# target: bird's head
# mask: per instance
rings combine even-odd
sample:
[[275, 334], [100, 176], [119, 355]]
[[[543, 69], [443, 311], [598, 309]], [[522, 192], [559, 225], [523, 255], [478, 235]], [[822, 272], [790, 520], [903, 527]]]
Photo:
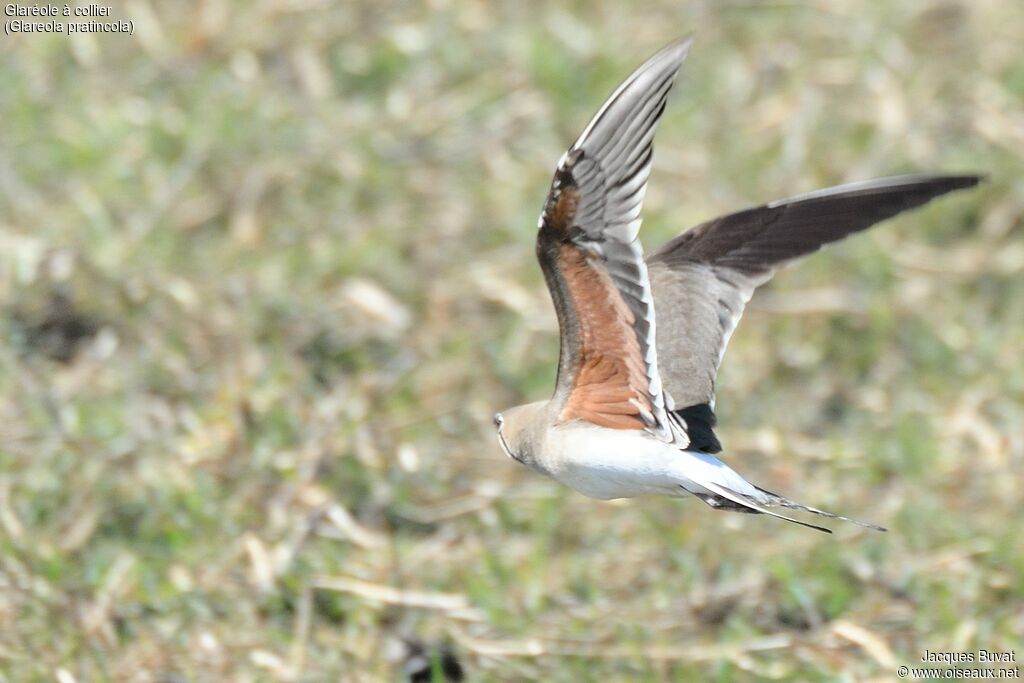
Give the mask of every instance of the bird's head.
[[536, 466], [537, 457], [543, 432], [546, 401], [512, 407], [494, 415], [494, 423], [501, 447], [508, 456], [518, 462], [532, 467]]

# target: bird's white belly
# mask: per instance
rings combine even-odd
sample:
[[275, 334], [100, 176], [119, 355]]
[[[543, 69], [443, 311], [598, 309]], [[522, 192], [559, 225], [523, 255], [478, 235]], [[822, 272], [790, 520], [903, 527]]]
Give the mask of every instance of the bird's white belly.
[[587, 496], [600, 499], [626, 498], [650, 494], [678, 496], [687, 495], [677, 472], [679, 461], [684, 455], [679, 449], [659, 441], [639, 431], [606, 429], [584, 424], [556, 427], [550, 434], [546, 449], [548, 456], [543, 468], [554, 478]]
[[540, 468], [554, 478], [587, 496], [600, 499], [625, 498], [651, 494], [683, 497], [689, 493], [704, 495], [713, 494], [703, 483], [715, 484], [760, 500], [764, 495], [737, 473], [712, 455], [693, 451], [685, 451], [641, 431], [606, 429], [582, 421], [553, 428], [549, 431]]

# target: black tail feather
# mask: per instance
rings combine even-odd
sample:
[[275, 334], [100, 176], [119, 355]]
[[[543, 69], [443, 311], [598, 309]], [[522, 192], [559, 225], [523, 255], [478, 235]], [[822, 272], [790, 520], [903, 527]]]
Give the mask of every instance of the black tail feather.
[[806, 512], [829, 518], [849, 522], [867, 528], [883, 532], [888, 531], [885, 527], [840, 515], [795, 502], [759, 487], [754, 487], [770, 499], [766, 504], [753, 500], [748, 496], [705, 481], [702, 486], [710, 491], [710, 494], [693, 494], [714, 509], [752, 514], [764, 514], [772, 516], [826, 533], [833, 533], [830, 529], [774, 512], [766, 508], [776, 506]]
[[789, 509], [807, 512], [829, 518], [841, 520], [878, 531], [886, 532], [887, 528], [871, 523], [862, 521], [826, 511], [821, 510], [813, 507], [790, 500], [784, 497], [761, 488], [755, 487], [761, 492], [772, 498], [770, 504], [782, 507]]
[[744, 495], [709, 481], [705, 481], [700, 484], [714, 495], [698, 496], [713, 508], [740, 510], [744, 512], [768, 515], [822, 532], [832, 534], [830, 529], [796, 519], [773, 511], [766, 508]]

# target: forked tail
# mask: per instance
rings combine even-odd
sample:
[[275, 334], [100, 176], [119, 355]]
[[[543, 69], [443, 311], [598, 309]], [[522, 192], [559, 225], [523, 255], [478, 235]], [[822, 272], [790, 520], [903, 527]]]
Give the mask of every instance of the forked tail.
[[848, 522], [864, 527], [883, 532], [888, 531], [885, 527], [822, 510], [793, 501], [759, 487], [755, 487], [770, 498], [770, 505], [775, 505], [789, 509], [798, 510]]
[[776, 506], [810, 513], [833, 519], [837, 519], [882, 532], [887, 531], [884, 527], [822, 510], [793, 501], [761, 488], [754, 486], [757, 491], [766, 496], [767, 501], [758, 501], [747, 495], [735, 491], [713, 482], [705, 481], [700, 484], [716, 495], [716, 499], [702, 497], [706, 503], [718, 509], [724, 509], [768, 515], [823, 532], [832, 533], [830, 529], [816, 525], [770, 510], [769, 507]]

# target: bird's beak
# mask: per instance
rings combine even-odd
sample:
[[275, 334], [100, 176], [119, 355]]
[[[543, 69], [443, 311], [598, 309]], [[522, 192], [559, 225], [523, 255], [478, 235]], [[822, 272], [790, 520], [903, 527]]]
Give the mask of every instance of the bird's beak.
[[503, 450], [508, 457], [518, 462], [518, 460], [513, 454], [502, 434], [500, 430], [497, 432], [498, 436], [499, 442]]

